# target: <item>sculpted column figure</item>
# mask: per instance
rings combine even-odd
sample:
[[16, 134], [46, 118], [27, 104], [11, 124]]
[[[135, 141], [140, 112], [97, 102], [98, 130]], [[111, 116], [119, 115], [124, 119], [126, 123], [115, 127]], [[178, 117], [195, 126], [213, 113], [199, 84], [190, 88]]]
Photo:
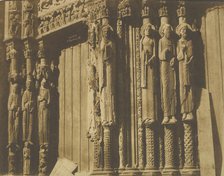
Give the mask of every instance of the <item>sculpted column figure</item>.
[[39, 174], [40, 176], [44, 176], [48, 174], [48, 168], [49, 138], [49, 132], [50, 104], [50, 98], [49, 81], [50, 69], [48, 65], [47, 64], [45, 52], [45, 46], [43, 40], [39, 41], [39, 47], [38, 56], [40, 60], [40, 63], [38, 67], [37, 66], [36, 75], [37, 81], [40, 82], [39, 93], [37, 98], [38, 106], [38, 133], [40, 149], [39, 150]]
[[193, 73], [193, 66], [194, 60], [193, 47], [193, 43], [190, 34], [192, 30], [190, 25], [186, 23], [186, 12], [181, 14], [181, 9], [178, 9], [177, 12], [179, 19], [179, 24], [177, 27], [176, 31], [180, 38], [177, 44], [177, 58], [179, 62], [179, 76], [180, 94], [180, 98], [181, 112], [184, 129], [184, 167], [183, 174], [193, 175], [193, 171], [190, 169], [195, 169], [196, 165], [195, 156], [195, 146], [194, 139], [195, 141], [194, 120], [195, 120], [194, 113], [195, 107], [194, 102], [194, 98]]
[[156, 70], [156, 46], [155, 41], [153, 37], [153, 30], [155, 30], [154, 26], [148, 21], [147, 22], [146, 19], [143, 21], [142, 32], [142, 38], [140, 42], [141, 64], [141, 76], [142, 98], [142, 116], [143, 122], [145, 126], [146, 140], [146, 169], [149, 170], [153, 170], [156, 168], [155, 163], [155, 147], [154, 149], [155, 143], [155, 126], [155, 122], [157, 119], [157, 99], [156, 88], [157, 90], [156, 83]]
[[20, 147], [19, 144], [19, 133], [20, 127], [21, 109], [21, 98], [19, 94], [19, 92], [18, 83], [15, 83], [11, 85], [11, 92], [9, 96], [8, 103], [8, 145], [7, 147], [9, 150], [9, 174], [15, 174], [17, 170], [16, 163], [18, 160], [18, 151]]
[[88, 27], [90, 27], [89, 34], [89, 48], [90, 56], [88, 60], [88, 86], [89, 90], [88, 95], [88, 104], [89, 102], [88, 109], [90, 118], [89, 121], [88, 137], [93, 141], [94, 145], [94, 155], [93, 168], [94, 172], [96, 172], [102, 170], [103, 165], [102, 160], [102, 150], [103, 140], [101, 118], [100, 102], [99, 91], [99, 79], [97, 67], [97, 58], [98, 54], [97, 49], [98, 51], [97, 44], [96, 46], [98, 36], [97, 29], [97, 24], [93, 23]]
[[19, 86], [20, 80], [18, 63], [19, 61], [19, 55], [18, 51], [19, 45], [20, 44], [13, 40], [6, 43], [6, 56], [8, 61], [9, 59], [10, 63], [10, 71], [8, 76], [10, 84], [10, 92], [8, 100], [8, 143], [7, 147], [9, 152], [8, 155], [8, 172], [13, 175], [17, 173], [18, 169], [18, 164], [16, 164], [19, 158], [20, 141], [19, 134], [21, 123], [20, 125], [21, 115], [21, 98]]
[[100, 95], [101, 101], [100, 99], [101, 105], [100, 103], [101, 113], [102, 123], [104, 130], [104, 169], [106, 170], [110, 170], [112, 166], [111, 165], [111, 127], [115, 119], [114, 102], [114, 66], [115, 58], [114, 45], [112, 41], [112, 27], [108, 24], [107, 24], [102, 27], [102, 39], [100, 45], [99, 71], [99, 87]]
[[173, 29], [169, 23], [168, 12], [168, 8], [165, 2], [159, 10], [159, 12], [161, 19], [161, 25], [159, 30], [162, 37], [159, 41], [159, 52], [160, 66], [161, 88], [161, 101], [163, 113], [163, 119], [162, 123], [164, 126], [164, 135], [165, 157], [165, 166], [163, 171], [164, 175], [170, 175], [176, 172], [175, 167], [175, 137], [174, 139], [175, 131], [175, 125], [177, 121], [175, 117], [176, 113], [176, 81], [175, 62], [176, 58], [175, 57], [175, 46], [174, 42], [172, 38]]
[[23, 118], [22, 122], [23, 132], [23, 141], [24, 145], [23, 152], [23, 174], [25, 175], [29, 175], [30, 173], [30, 169], [31, 165], [30, 163], [31, 155], [30, 157], [31, 151], [31, 145], [33, 145], [32, 139], [33, 127], [34, 116], [35, 102], [33, 90], [32, 81], [31, 79], [27, 78], [26, 85], [26, 89], [23, 95], [22, 100], [22, 104]]
[[39, 174], [42, 175], [46, 175], [47, 171], [47, 166], [48, 160], [47, 162], [49, 139], [49, 112], [50, 96], [50, 92], [48, 88], [47, 87], [47, 83], [44, 77], [41, 82], [41, 84], [38, 97], [38, 120], [38, 131], [39, 137], [40, 151], [39, 155], [40, 153]]

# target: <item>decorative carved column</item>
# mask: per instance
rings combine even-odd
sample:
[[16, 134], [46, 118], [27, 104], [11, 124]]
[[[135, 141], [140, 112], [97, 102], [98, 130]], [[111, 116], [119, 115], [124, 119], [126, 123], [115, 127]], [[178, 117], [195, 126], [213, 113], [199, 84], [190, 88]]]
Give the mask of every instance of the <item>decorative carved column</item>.
[[39, 92], [37, 100], [38, 100], [38, 132], [40, 149], [39, 150], [39, 174], [40, 176], [44, 176], [48, 174], [48, 163], [49, 157], [48, 159], [49, 153], [49, 125], [50, 111], [49, 107], [50, 103], [49, 74], [49, 66], [47, 62], [46, 55], [46, 51], [45, 44], [43, 40], [40, 40], [38, 44], [39, 45], [38, 56], [40, 62], [36, 65], [36, 78], [39, 86]]
[[23, 115], [22, 122], [23, 154], [23, 175], [30, 175], [32, 166], [31, 163], [32, 158], [31, 153], [32, 155], [33, 138], [32, 140], [34, 125], [34, 118], [36, 110], [36, 97], [34, 87], [33, 71], [34, 65], [34, 38], [33, 40], [34, 34], [34, 4], [35, 3], [30, 0], [26, 0], [22, 2], [22, 37], [24, 41], [24, 62], [26, 66], [25, 70], [26, 70], [25, 80], [24, 81], [26, 82], [25, 86], [26, 88], [23, 94], [22, 99], [22, 109]]
[[103, 123], [104, 138], [103, 136], [104, 144], [104, 169], [105, 171], [109, 170], [109, 172], [112, 168], [111, 163], [112, 165], [111, 161], [112, 163], [111, 152], [111, 143], [112, 145], [111, 140], [111, 124], [107, 123], [105, 123], [104, 125]]
[[98, 37], [99, 37], [97, 21], [89, 24], [89, 40], [88, 38], [90, 56], [88, 60], [88, 91], [89, 89], [88, 96], [88, 100], [89, 106], [88, 104], [89, 123], [88, 136], [93, 143], [94, 153], [93, 170], [94, 172], [101, 171], [102, 171], [103, 167], [102, 154], [103, 154], [102, 149], [103, 139], [101, 119], [99, 89], [99, 79], [97, 59], [98, 55], [97, 48], [98, 50]]
[[155, 174], [156, 170], [155, 143], [155, 124], [157, 120], [157, 116], [158, 112], [157, 105], [158, 101], [157, 96], [157, 76], [158, 78], [157, 71], [157, 59], [158, 59], [156, 51], [156, 43], [154, 34], [155, 28], [152, 22], [152, 4], [149, 3], [149, 1], [143, 1], [142, 6], [142, 13], [143, 25], [141, 31], [142, 38], [140, 42], [141, 66], [141, 77], [142, 99], [142, 117], [145, 128], [146, 152], [146, 163], [145, 170], [143, 175]]
[[117, 44], [118, 48], [117, 53], [118, 58], [116, 66], [117, 66], [117, 73], [118, 71], [117, 78], [118, 82], [117, 89], [119, 89], [120, 90], [118, 94], [117, 93], [118, 99], [117, 103], [120, 105], [118, 105], [119, 113], [118, 112], [119, 123], [118, 127], [119, 133], [119, 137], [118, 135], [119, 141], [119, 169], [122, 173], [126, 166], [126, 137], [125, 132], [126, 128], [126, 124], [124, 123], [125, 119], [125, 114], [126, 114], [124, 109], [125, 109], [124, 97], [125, 91], [125, 84], [124, 86], [125, 77], [123, 72], [124, 60], [123, 58], [124, 54], [123, 47], [124, 49], [124, 24], [121, 14], [118, 12], [117, 25]]
[[[94, 45], [98, 48], [93, 48], [93, 52], [97, 55], [97, 62], [95, 65], [95, 67], [99, 76], [99, 83], [97, 92], [95, 98], [99, 97], [100, 114], [97, 115], [96, 118], [100, 119], [100, 127], [102, 123], [103, 134], [99, 134], [104, 137], [102, 138], [103, 150], [103, 171], [93, 171], [92, 175], [109, 175], [113, 174], [112, 157], [112, 139], [113, 135], [112, 130], [115, 120], [115, 77], [115, 67], [116, 57], [114, 37], [114, 30], [110, 24], [110, 18], [109, 20], [110, 15], [109, 2], [107, 1], [102, 1], [102, 3], [98, 5], [100, 7], [97, 7], [98, 11], [90, 15], [94, 17], [93, 23], [97, 24], [96, 29], [97, 33], [100, 26], [99, 31], [101, 35], [96, 34], [96, 39], [98, 42], [98, 37], [101, 37], [98, 44]], [[95, 144], [96, 155], [101, 147], [96, 143]], [[95, 165], [99, 161], [97, 156], [95, 156]], [[93, 120], [96, 122], [97, 119]]]
[[138, 126], [138, 165], [139, 169], [143, 169], [144, 167], [144, 147], [144, 133], [142, 121], [142, 98], [141, 81], [141, 65], [140, 48], [140, 30], [138, 27], [136, 30], [136, 66], [137, 74], [136, 72], [137, 82], [137, 108]]
[[9, 73], [8, 75], [10, 87], [10, 91], [8, 101], [8, 146], [7, 144], [8, 152], [8, 174], [13, 175], [18, 174], [19, 168], [21, 165], [17, 163], [19, 163], [20, 155], [19, 156], [21, 140], [20, 142], [19, 132], [21, 128], [20, 122], [21, 118], [21, 95], [20, 91], [21, 85], [21, 74], [19, 66], [21, 62], [20, 57], [21, 59], [21, 54], [19, 51], [21, 48], [20, 40], [19, 39], [21, 36], [21, 2], [15, 1], [9, 1], [5, 3], [5, 25], [8, 30], [5, 30], [5, 34], [6, 56], [7, 59], [10, 63]]
[[33, 141], [32, 137], [33, 135], [34, 117], [36, 108], [36, 104], [35, 102], [36, 100], [34, 88], [34, 80], [32, 75], [33, 73], [33, 58], [34, 60], [33, 53], [33, 41], [32, 43], [29, 39], [24, 41], [24, 55], [26, 62], [26, 89], [23, 94], [22, 99], [22, 104], [23, 118], [22, 122], [23, 126], [23, 154], [23, 175], [27, 175], [31, 174], [31, 155], [32, 151], [31, 150], [31, 146], [33, 145]]
[[180, 1], [179, 6], [177, 10], [177, 15], [179, 19], [179, 24], [176, 29], [177, 33], [180, 37], [177, 44], [177, 58], [179, 62], [179, 82], [180, 90], [179, 88], [180, 96], [181, 112], [184, 130], [184, 166], [182, 174], [185, 175], [195, 175], [196, 162], [195, 149], [195, 133], [194, 128], [195, 124], [195, 110], [194, 93], [193, 76], [192, 78], [193, 72], [193, 65], [195, 60], [193, 51], [193, 42], [191, 37], [192, 35], [192, 29], [187, 20], [187, 9], [188, 11], [187, 5], [184, 1]]
[[176, 114], [176, 75], [175, 64], [176, 60], [175, 51], [175, 45], [174, 40], [172, 37], [173, 29], [169, 22], [169, 16], [167, 3], [165, 1], [161, 1], [161, 6], [159, 10], [159, 14], [161, 21], [161, 25], [159, 31], [162, 38], [159, 41], [159, 48], [160, 69], [161, 87], [163, 118], [162, 124], [164, 125], [164, 134], [165, 164], [163, 172], [164, 175], [171, 175], [177, 173], [175, 161], [176, 157], [175, 148], [176, 147], [175, 140], [175, 131], [177, 119], [175, 118]]
[[12, 41], [8, 43], [6, 43], [6, 49], [7, 51], [6, 56], [9, 61], [10, 59], [10, 70], [9, 75], [10, 89], [10, 93], [8, 101], [8, 144], [7, 148], [9, 149], [8, 163], [9, 162], [8, 168], [9, 174], [15, 175], [18, 171], [18, 167], [19, 165], [17, 163], [19, 158], [20, 140], [19, 136], [21, 115], [21, 105], [20, 86], [21, 80], [19, 74], [20, 76], [19, 69], [19, 45], [16, 41]]

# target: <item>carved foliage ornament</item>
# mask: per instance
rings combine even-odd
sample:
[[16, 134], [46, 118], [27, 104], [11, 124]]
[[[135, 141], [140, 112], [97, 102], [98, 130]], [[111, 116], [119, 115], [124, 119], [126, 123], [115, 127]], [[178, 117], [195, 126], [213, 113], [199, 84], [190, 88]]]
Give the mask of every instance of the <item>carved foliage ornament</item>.
[[119, 17], [130, 17], [132, 14], [132, 9], [130, 0], [122, 0], [119, 5], [118, 8]]

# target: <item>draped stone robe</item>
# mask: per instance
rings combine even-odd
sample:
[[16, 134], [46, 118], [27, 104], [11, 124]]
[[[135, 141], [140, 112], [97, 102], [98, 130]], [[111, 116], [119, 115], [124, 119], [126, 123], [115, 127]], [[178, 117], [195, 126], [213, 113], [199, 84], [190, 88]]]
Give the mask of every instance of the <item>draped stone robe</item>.
[[177, 58], [179, 62], [179, 73], [180, 93], [180, 99], [181, 109], [181, 113], [188, 113], [192, 112], [194, 108], [194, 104], [192, 88], [192, 67], [193, 51], [193, 47], [192, 40], [187, 40], [181, 39], [178, 41], [177, 48]]
[[100, 46], [100, 50], [99, 65], [99, 80], [100, 96], [101, 120], [105, 122], [113, 122], [115, 119], [114, 100], [114, 81], [115, 75], [114, 77], [115, 55], [113, 43], [113, 42], [109, 40], [102, 39]]
[[[157, 116], [157, 99], [156, 88], [157, 90], [156, 83], [156, 75], [155, 48], [155, 41], [147, 36], [144, 36], [140, 43], [141, 44], [140, 48], [141, 54], [141, 77], [142, 97], [142, 115], [143, 121], [151, 119], [152, 120], [156, 120]], [[149, 60], [153, 57], [154, 57], [152, 61], [149, 64]]]
[[176, 112], [176, 76], [175, 69], [171, 66], [170, 62], [175, 56], [175, 46], [173, 41], [168, 39], [164, 36], [164, 37], [160, 39], [159, 44], [159, 51], [160, 67], [161, 87], [161, 96], [162, 108], [164, 115], [164, 117], [174, 116]]
[[40, 90], [38, 98], [39, 106], [38, 112], [39, 130], [39, 141], [40, 145], [43, 144], [48, 144], [49, 142], [49, 118], [50, 116], [49, 111], [50, 97], [50, 93], [49, 89], [41, 87]]
[[14, 93], [11, 93], [8, 100], [8, 143], [10, 144], [14, 144], [18, 145], [19, 141], [19, 123], [20, 119], [19, 118], [21, 109], [20, 108], [21, 98], [18, 94]]
[[34, 97], [33, 92], [29, 91], [30, 90], [25, 90], [25, 91], [22, 98], [22, 103], [23, 119], [23, 141], [32, 141], [32, 137], [34, 114]]

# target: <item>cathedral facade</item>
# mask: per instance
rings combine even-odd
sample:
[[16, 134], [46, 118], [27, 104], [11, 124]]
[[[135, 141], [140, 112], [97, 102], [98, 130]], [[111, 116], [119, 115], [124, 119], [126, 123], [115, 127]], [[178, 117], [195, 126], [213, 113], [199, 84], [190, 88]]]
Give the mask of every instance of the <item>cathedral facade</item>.
[[174, 176], [224, 176], [223, 154], [224, 150], [223, 124], [224, 96], [224, 55], [223, 51], [224, 41], [224, 3], [215, 1], [161, 0], [31, 0], [15, 1], [11, 0], [0, 2], [0, 68], [0, 173], [12, 175], [35, 175], [44, 176], [49, 175], [57, 162], [61, 158], [65, 158], [77, 164], [77, 170], [70, 174], [81, 176], [91, 175], [100, 176]]

